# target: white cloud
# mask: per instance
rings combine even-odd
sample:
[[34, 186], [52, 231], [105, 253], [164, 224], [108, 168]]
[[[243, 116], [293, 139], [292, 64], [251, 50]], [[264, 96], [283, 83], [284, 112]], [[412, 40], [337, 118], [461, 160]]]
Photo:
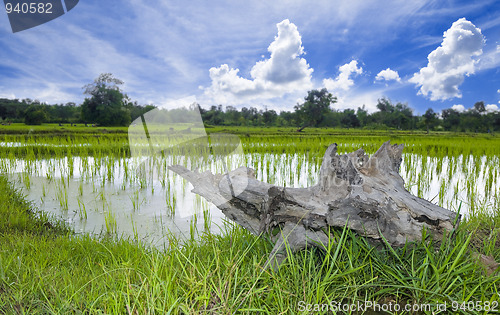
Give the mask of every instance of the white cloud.
[[337, 96], [337, 102], [331, 106], [333, 108], [337, 110], [352, 109], [356, 110], [359, 107], [365, 106], [365, 108], [370, 114], [378, 110], [376, 106], [379, 100], [384, 94], [386, 90], [372, 90], [370, 91], [363, 91], [361, 92], [357, 91]]
[[343, 65], [338, 68], [340, 72], [336, 79], [328, 78], [323, 80], [323, 86], [327, 88], [331, 92], [333, 93], [341, 91], [347, 91], [354, 85], [354, 81], [351, 79], [351, 75], [355, 75], [362, 74], [363, 70], [362, 67], [358, 67], [356, 59], [351, 61], [351, 62]]
[[322, 82], [324, 87], [328, 89], [337, 98], [337, 102], [331, 106], [333, 108], [337, 110], [356, 109], [364, 105], [366, 110], [369, 112], [374, 112], [377, 110], [376, 105], [378, 101], [386, 91], [386, 88], [380, 89], [364, 89], [361, 91], [355, 88], [353, 77], [363, 73], [363, 68], [358, 66], [358, 60], [354, 60], [339, 67], [339, 74], [335, 79], [331, 78], [324, 79]]
[[[197, 98], [193, 95], [182, 98], [176, 99], [163, 99], [154, 104], [158, 106], [158, 108], [165, 109], [187, 108], [194, 103], [197, 103]], [[153, 101], [150, 102], [153, 103]]]
[[463, 17], [452, 24], [452, 26], [444, 33], [443, 40], [440, 47], [431, 52], [428, 57], [428, 65], [415, 74], [409, 81], [420, 87], [418, 94], [429, 96], [431, 100], [443, 100], [462, 96], [461, 92], [458, 88], [463, 83], [465, 75], [474, 74], [477, 61], [475, 57], [481, 55], [485, 41], [480, 29]]
[[478, 62], [476, 69], [481, 71], [484, 70], [494, 69], [499, 67], [500, 65], [500, 49], [492, 49], [490, 45], [490, 47], [486, 46], [480, 60]]
[[271, 54], [270, 58], [256, 63], [252, 68], [250, 72], [251, 79], [242, 78], [239, 74], [239, 69], [231, 68], [226, 64], [210, 68], [209, 72], [211, 81], [211, 86], [205, 89], [205, 96], [217, 103], [223, 103], [240, 104], [254, 100], [263, 100], [273, 98], [282, 97], [286, 94], [299, 92], [303, 94], [312, 87], [311, 76], [313, 69], [308, 66], [306, 59], [299, 57], [304, 54], [301, 37], [295, 25], [287, 19], [277, 24], [278, 34], [267, 49]]
[[377, 75], [375, 79], [379, 81], [383, 80], [388, 81], [394, 80], [400, 82], [401, 80], [397, 71], [395, 71], [389, 68], [386, 69], [381, 71], [377, 74]]
[[458, 112], [463, 112], [465, 111], [465, 107], [464, 106], [460, 104], [455, 104], [457, 105], [454, 105], [450, 108]]
[[485, 106], [486, 112], [495, 112], [499, 111], [499, 107], [495, 104], [489, 104]]
[[15, 99], [16, 97], [14, 93], [1, 93], [0, 91], [0, 98]]

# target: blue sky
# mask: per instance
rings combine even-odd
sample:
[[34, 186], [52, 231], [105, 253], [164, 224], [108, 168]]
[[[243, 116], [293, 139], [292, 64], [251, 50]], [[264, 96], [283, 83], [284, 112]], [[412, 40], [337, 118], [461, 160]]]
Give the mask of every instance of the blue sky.
[[136, 0], [110, 1], [82, 0], [72, 11], [55, 20], [34, 28], [13, 34], [6, 14], [0, 14], [0, 97], [37, 99], [50, 103], [83, 102], [82, 86], [93, 81], [100, 73], [110, 72], [125, 82], [123, 89], [131, 98], [142, 104], [151, 103], [167, 107], [196, 101], [205, 107], [214, 104], [290, 110], [310, 89], [326, 87], [338, 98], [337, 109], [354, 108], [364, 105], [373, 112], [378, 98], [387, 97], [394, 102], [405, 102], [420, 114], [430, 107], [437, 111], [454, 106], [460, 110], [470, 108], [477, 101], [483, 100], [490, 110], [496, 110], [500, 104], [500, 4], [496, 1], [402, 1], [398, 0], [380, 1], [361, 0], [341, 1], [140, 1]]

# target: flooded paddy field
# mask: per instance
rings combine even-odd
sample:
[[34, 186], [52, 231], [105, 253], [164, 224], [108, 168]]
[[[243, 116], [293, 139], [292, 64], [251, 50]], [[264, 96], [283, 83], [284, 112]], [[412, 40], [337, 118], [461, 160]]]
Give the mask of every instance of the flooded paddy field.
[[[192, 163], [181, 156], [163, 155], [155, 161], [156, 170], [146, 177], [140, 171], [145, 162], [145, 157], [130, 157], [125, 139], [113, 135], [108, 137], [73, 138], [69, 137], [55, 140], [49, 137], [4, 138], [0, 145], [0, 172], [6, 173], [37, 207], [64, 220], [79, 233], [102, 234], [112, 234], [142, 241], [155, 246], [163, 246], [168, 239], [169, 232], [186, 239], [207, 230], [217, 233], [225, 223], [224, 216], [216, 207], [191, 192], [192, 186], [167, 168], [171, 165], [178, 164], [188, 165]], [[468, 139], [458, 138], [453, 141], [442, 142], [413, 137], [399, 138], [395, 140], [406, 145], [400, 171], [407, 189], [414, 194], [453, 211], [458, 211], [465, 216], [480, 213], [493, 213], [500, 208], [500, 160], [495, 147], [486, 142], [491, 140], [472, 141]], [[323, 152], [330, 143], [338, 142], [339, 154], [363, 148], [371, 155], [382, 142], [384, 137], [349, 136], [296, 137], [261, 136], [257, 137], [241, 137], [242, 147], [240, 154], [227, 156], [224, 163], [211, 158], [196, 166], [218, 174], [242, 166], [252, 167], [258, 180], [287, 187], [305, 187], [317, 184]]]

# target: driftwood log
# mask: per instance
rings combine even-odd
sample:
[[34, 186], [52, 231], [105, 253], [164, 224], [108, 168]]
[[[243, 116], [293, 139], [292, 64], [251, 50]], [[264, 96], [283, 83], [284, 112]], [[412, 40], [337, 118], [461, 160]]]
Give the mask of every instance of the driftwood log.
[[[314, 186], [306, 188], [285, 188], [255, 180], [253, 169], [242, 167], [222, 175], [203, 172], [191, 171], [180, 165], [171, 166], [168, 168], [186, 179], [194, 186], [193, 192], [202, 196], [217, 206], [230, 219], [257, 235], [268, 233], [275, 245], [265, 266], [271, 265], [275, 268], [286, 258], [287, 252], [285, 243], [294, 251], [310, 246], [322, 247], [328, 245], [328, 228], [333, 227], [347, 227], [365, 237], [375, 240], [381, 240], [382, 236], [393, 246], [400, 246], [408, 242], [420, 240], [424, 226], [437, 240], [441, 239], [445, 230], [452, 231], [461, 219], [457, 214], [411, 194], [404, 188], [404, 182], [399, 173], [402, 156], [403, 145], [391, 145], [386, 141], [371, 158], [361, 149], [348, 154], [337, 155], [337, 144], [330, 145], [325, 153], [320, 170], [319, 182]], [[280, 233], [272, 233], [278, 228]]]

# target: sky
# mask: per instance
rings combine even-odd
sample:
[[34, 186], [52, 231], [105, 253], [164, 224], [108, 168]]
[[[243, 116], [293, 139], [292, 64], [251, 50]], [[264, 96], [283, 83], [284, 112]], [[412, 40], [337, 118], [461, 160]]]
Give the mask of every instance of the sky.
[[43, 25], [13, 34], [6, 14], [0, 14], [0, 98], [37, 99], [48, 104], [73, 102], [80, 104], [85, 97], [82, 87], [91, 82], [102, 73], [110, 73], [125, 82], [122, 89], [133, 100], [141, 104], [151, 104], [168, 108], [197, 102], [204, 107], [217, 104], [291, 111], [297, 103], [301, 103], [308, 90], [326, 88], [338, 99], [332, 108], [339, 110], [364, 106], [370, 112], [376, 111], [377, 99], [384, 97], [396, 102], [406, 103], [420, 115], [430, 108], [437, 112], [447, 108], [466, 110], [482, 100], [490, 112], [500, 108], [500, 4], [498, 0], [478, 1], [397, 0], [303, 1], [219, 1], [144, 1], [134, 0], [112, 1], [81, 0], [76, 7], [64, 15]]

